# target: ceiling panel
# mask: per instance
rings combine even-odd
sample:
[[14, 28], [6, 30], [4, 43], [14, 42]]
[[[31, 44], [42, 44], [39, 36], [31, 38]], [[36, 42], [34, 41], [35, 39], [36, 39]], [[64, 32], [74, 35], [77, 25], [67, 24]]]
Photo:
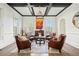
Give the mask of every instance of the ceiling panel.
[[57, 15], [60, 11], [64, 9], [66, 7], [51, 7], [50, 11], [49, 11], [48, 15]]
[[28, 7], [13, 7], [23, 15], [32, 15]]
[[33, 9], [35, 13], [35, 15], [44, 15], [45, 13], [45, 11], [47, 7], [33, 7]]
[[[48, 16], [52, 16], [50, 15], [57, 16], [58, 15], [70, 5], [73, 3], [6, 3], [11, 7], [22, 16], [32, 16], [43, 15], [46, 16], [44, 15]], [[78, 14], [79, 16], [79, 13]]]

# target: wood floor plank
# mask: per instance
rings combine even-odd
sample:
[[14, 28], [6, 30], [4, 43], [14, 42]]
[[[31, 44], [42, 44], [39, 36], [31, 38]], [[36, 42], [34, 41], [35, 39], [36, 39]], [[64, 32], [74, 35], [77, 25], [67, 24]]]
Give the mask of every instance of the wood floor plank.
[[[0, 56], [30, 56], [33, 55], [33, 56], [39, 55], [39, 56], [79, 56], [79, 49], [76, 48], [71, 46], [65, 43], [63, 47], [62, 52], [64, 52], [61, 54], [59, 52], [56, 51], [56, 52], [54, 50], [52, 52], [54, 53], [49, 52], [50, 50], [52, 50], [52, 49], [50, 49], [48, 50], [48, 53], [46, 52], [45, 54], [44, 51], [42, 50], [42, 48], [45, 48], [44, 50], [46, 50], [46, 48], [45, 47], [47, 46], [44, 46], [45, 44], [42, 45], [42, 46], [37, 46], [37, 47], [40, 47], [41, 49], [38, 49], [44, 52], [38, 54], [34, 54], [34, 51], [30, 51], [30, 49], [27, 49], [20, 52], [20, 53], [17, 53], [17, 46], [16, 46], [16, 43], [14, 43], [2, 49], [2, 50], [0, 50]], [[37, 49], [37, 48], [33, 48], [33, 49]], [[33, 47], [35, 46], [32, 45]], [[29, 51], [28, 53], [27, 51]], [[15, 52], [13, 53], [13, 52]], [[34, 43], [33, 43], [34, 44]], [[36, 45], [36, 44], [35, 44]], [[25, 53], [26, 52], [26, 53]], [[54, 52], [55, 52], [55, 53]], [[57, 52], [57, 53], [56, 52]]]

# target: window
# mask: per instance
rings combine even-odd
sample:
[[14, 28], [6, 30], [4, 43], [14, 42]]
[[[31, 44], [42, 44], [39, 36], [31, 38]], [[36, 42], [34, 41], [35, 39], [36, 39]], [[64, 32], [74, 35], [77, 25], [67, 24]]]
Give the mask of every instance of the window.
[[45, 17], [44, 20], [44, 28], [45, 34], [51, 32], [56, 32], [56, 21], [55, 17]]

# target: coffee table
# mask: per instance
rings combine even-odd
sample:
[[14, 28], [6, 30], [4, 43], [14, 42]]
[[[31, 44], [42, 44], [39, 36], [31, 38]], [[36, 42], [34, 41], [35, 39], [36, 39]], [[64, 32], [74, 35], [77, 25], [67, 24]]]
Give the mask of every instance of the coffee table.
[[36, 43], [37, 44], [41, 44], [39, 45], [44, 44], [45, 44], [45, 41], [46, 37], [44, 36], [35, 36], [36, 41], [35, 39]]

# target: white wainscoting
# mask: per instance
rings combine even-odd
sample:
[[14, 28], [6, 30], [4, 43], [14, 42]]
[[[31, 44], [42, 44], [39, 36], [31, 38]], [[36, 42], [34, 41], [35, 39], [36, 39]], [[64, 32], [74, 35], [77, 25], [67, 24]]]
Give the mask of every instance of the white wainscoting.
[[66, 42], [66, 43], [70, 44], [70, 45], [75, 47], [79, 49], [79, 33], [67, 33]]
[[0, 49], [1, 49], [15, 42], [15, 37], [14, 39], [13, 33], [5, 33], [2, 40], [0, 40]]

